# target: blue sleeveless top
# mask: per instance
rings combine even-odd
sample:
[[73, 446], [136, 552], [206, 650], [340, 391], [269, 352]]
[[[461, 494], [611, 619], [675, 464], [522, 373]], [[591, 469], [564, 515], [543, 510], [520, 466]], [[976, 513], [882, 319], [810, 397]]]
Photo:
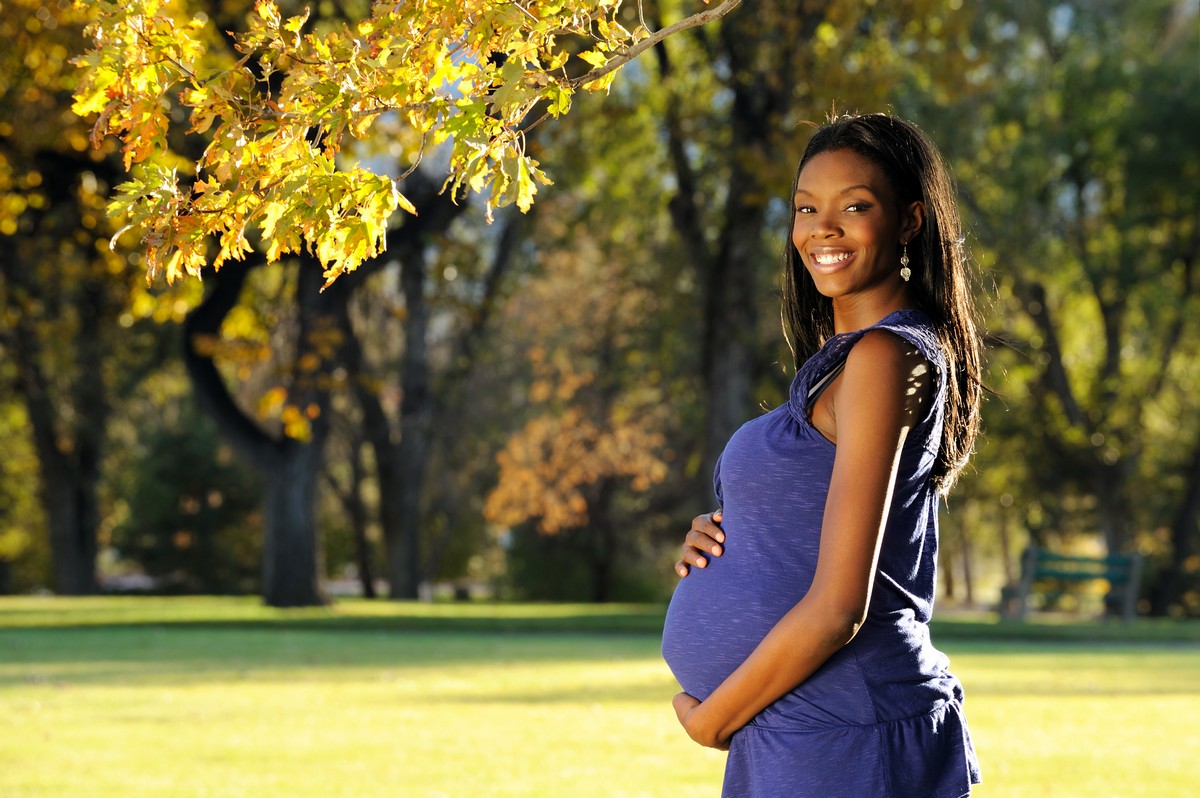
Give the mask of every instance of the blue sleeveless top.
[[866, 620], [857, 635], [800, 685], [768, 707], [732, 737], [723, 794], [729, 798], [961, 798], [979, 781], [979, 768], [963, 715], [961, 683], [948, 671], [948, 658], [931, 645], [928, 629], [935, 594], [939, 503], [930, 478], [941, 440], [946, 393], [945, 358], [928, 317], [916, 310], [899, 310], [867, 329], [835, 335], [796, 372], [787, 403], [745, 424], [732, 436], [718, 462], [714, 482], [727, 539], [723, 555], [679, 581], [665, 619], [662, 654], [684, 690], [702, 701], [744, 661], [777, 621], [805, 596], [814, 577], [823, 516], [836, 447], [809, 422], [808, 407], [844, 364], [851, 348], [871, 329], [885, 330], [915, 345], [935, 373], [935, 400], [904, 441]]

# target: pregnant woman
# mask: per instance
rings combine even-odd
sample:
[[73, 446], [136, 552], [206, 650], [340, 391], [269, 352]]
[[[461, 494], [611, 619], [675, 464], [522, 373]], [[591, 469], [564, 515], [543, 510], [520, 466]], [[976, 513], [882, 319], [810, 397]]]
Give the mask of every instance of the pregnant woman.
[[787, 403], [743, 425], [727, 444], [713, 477], [720, 511], [696, 517], [688, 534], [663, 634], [663, 655], [684, 690], [674, 698], [675, 711], [688, 734], [701, 745], [729, 749], [723, 795], [734, 798], [955, 798], [969, 794], [980, 773], [962, 710], [962, 687], [928, 636], [937, 574], [938, 504], [973, 451], [981, 393], [980, 339], [974, 321], [953, 183], [934, 145], [913, 125], [890, 115], [842, 116], [817, 130], [803, 156], [793, 185], [791, 230], [784, 262], [784, 318], [798, 366]]

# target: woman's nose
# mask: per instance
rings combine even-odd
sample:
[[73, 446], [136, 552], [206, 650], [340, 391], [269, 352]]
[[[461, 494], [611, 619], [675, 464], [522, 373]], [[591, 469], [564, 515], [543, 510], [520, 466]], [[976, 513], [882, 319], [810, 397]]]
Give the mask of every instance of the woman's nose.
[[830, 212], [818, 212], [814, 217], [810, 231], [811, 238], [824, 238], [831, 237], [841, 234], [841, 229], [834, 214]]

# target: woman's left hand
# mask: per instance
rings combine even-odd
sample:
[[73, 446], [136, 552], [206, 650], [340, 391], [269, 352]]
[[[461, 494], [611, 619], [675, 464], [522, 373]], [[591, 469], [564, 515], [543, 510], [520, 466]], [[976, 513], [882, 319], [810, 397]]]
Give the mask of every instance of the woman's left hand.
[[720, 740], [705, 732], [696, 721], [698, 720], [695, 710], [702, 705], [700, 701], [686, 692], [680, 692], [674, 696], [672, 703], [679, 721], [692, 739], [701, 745], [724, 751], [729, 751], [729, 739]]

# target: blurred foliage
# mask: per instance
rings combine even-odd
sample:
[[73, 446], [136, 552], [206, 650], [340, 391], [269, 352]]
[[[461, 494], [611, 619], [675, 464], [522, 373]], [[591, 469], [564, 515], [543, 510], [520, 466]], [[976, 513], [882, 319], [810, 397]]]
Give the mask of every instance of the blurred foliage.
[[115, 476], [114, 493], [124, 497], [123, 520], [112, 530], [110, 544], [117, 559], [133, 566], [156, 582], [153, 591], [222, 594], [255, 592], [258, 588], [261, 554], [260, 484], [255, 474], [235, 459], [228, 445], [222, 443], [213, 424], [197, 411], [189, 397], [183, 396], [177, 411], [138, 430], [136, 455], [125, 454], [125, 467]]
[[[1196, 476], [1188, 471], [1200, 451], [1200, 418], [1195, 413], [1194, 391], [1200, 377], [1200, 274], [1200, 198], [1185, 187], [1200, 181], [1200, 155], [1191, 132], [1200, 127], [1200, 79], [1194, 4], [1161, 1], [1133, 4], [1115, 2], [989, 3], [977, 18], [972, 41], [989, 57], [965, 76], [975, 89], [964, 102], [948, 108], [927, 108], [949, 149], [961, 183], [977, 255], [989, 274], [990, 328], [995, 338], [989, 378], [1001, 394], [984, 409], [988, 435], [977, 462], [979, 480], [967, 490], [985, 500], [991, 515], [1011, 516], [1035, 540], [1057, 547], [1098, 544], [1116, 552], [1136, 547], [1152, 557], [1151, 594], [1171, 559], [1190, 574], [1190, 587], [1153, 608], [1159, 613], [1178, 600], [1200, 610], [1200, 563], [1188, 561], [1197, 541], [1196, 516], [1183, 511]], [[959, 126], [964, 114], [975, 120], [969, 128]]]
[[[507, 567], [498, 581], [499, 596], [506, 599], [528, 601], [585, 602], [596, 601], [598, 587], [594, 570], [596, 537], [587, 527], [575, 527], [550, 536], [542, 534], [529, 525], [519, 525], [511, 529], [502, 539]], [[669, 588], [662, 578], [662, 560], [654, 556], [647, 539], [627, 535], [622, 541], [624, 548], [621, 567], [614, 569], [603, 588], [605, 599], [609, 601], [655, 602], [665, 600], [669, 595]]]
[[[36, 492], [28, 488], [38, 483], [38, 463], [26, 431], [29, 422], [20, 403], [3, 398], [5, 391], [0, 394], [0, 450], [5, 454], [0, 460], [0, 594], [26, 592], [46, 585], [50, 566], [49, 540], [43, 531], [46, 525], [42, 508], [37, 500]], [[0, 374], [6, 371], [5, 364], [0, 363]], [[4, 385], [4, 377], [0, 375], [0, 386]]]
[[664, 460], [668, 407], [662, 392], [663, 377], [652, 341], [645, 340], [642, 321], [658, 308], [656, 293], [647, 284], [638, 285], [594, 245], [583, 227], [557, 231], [552, 208], [543, 227], [548, 235], [572, 240], [571, 249], [558, 249], [542, 267], [540, 277], [512, 302], [509, 311], [518, 315], [532, 344], [528, 351], [533, 376], [527, 392], [530, 405], [546, 409], [513, 435], [499, 456], [499, 483], [489, 496], [484, 511], [490, 522], [512, 526], [532, 519], [544, 535], [588, 524], [588, 489], [607, 479], [617, 479], [636, 492], [647, 492], [666, 478], [669, 464]]
[[[987, 601], [1012, 573], [1026, 540], [1078, 550], [1136, 547], [1149, 556], [1147, 609], [1200, 615], [1200, 531], [1187, 501], [1197, 486], [1200, 286], [1197, 276], [1200, 95], [1195, 2], [884, 0], [824, 3], [776, 0], [746, 5], [717, 24], [681, 33], [624, 68], [605, 96], [578, 94], [569, 115], [521, 138], [523, 151], [557, 180], [520, 224], [501, 212], [491, 228], [471, 209], [420, 243], [428, 323], [421, 341], [409, 340], [412, 307], [401, 280], [402, 254], [366, 262], [343, 327], [317, 329], [331, 425], [319, 505], [329, 574], [358, 561], [362, 535], [371, 558], [380, 554], [384, 508], [398, 497], [382, 479], [360, 390], [371, 396], [385, 422], [374, 440], [398, 444], [409, 355], [422, 348], [428, 359], [431, 439], [421, 493], [420, 564], [426, 580], [498, 584], [505, 595], [524, 598], [659, 598], [671, 587], [669, 565], [689, 518], [710, 507], [705, 436], [713, 401], [709, 341], [746, 337], [740, 361], [726, 364], [748, 387], [739, 420], [782, 400], [792, 370], [778, 325], [776, 257], [784, 241], [787, 186], [812, 121], [838, 110], [892, 110], [921, 124], [946, 151], [958, 179], [990, 335], [989, 398], [978, 455], [943, 514], [943, 586], [953, 597]], [[253, 579], [262, 521], [247, 505], [252, 482], [218, 457], [220, 446], [182, 397], [182, 378], [168, 391], [135, 387], [169, 360], [179, 321], [200, 295], [194, 282], [168, 294], [142, 285], [143, 259], [107, 245], [116, 228], [101, 207], [122, 175], [113, 145], [89, 150], [86, 125], [66, 110], [78, 75], [64, 65], [81, 47], [82, 13], [60, 4], [23, 0], [4, 5], [0, 61], [0, 242], [6, 246], [0, 336], [0, 551], [17, 590], [48, 584], [50, 504], [33, 501], [46, 461], [29, 408], [54, 409], [48, 437], [70, 453], [85, 439], [105, 443], [96, 535], [155, 574], [189, 574], [191, 589], [221, 590]], [[218, 333], [203, 342], [245, 417], [267, 432], [304, 440], [311, 421], [291, 390], [303, 368], [295, 268], [256, 268]], [[401, 171], [414, 160], [420, 138], [384, 116], [352, 149], [352, 156]], [[210, 3], [206, 58], [232, 60], [219, 29], [246, 29], [248, 3]], [[171, 147], [196, 157], [211, 132], [184, 134], [184, 112], [167, 96]], [[321, 5], [303, 31], [325, 34], [366, 10], [353, 3]], [[48, 399], [30, 404], [18, 332], [34, 343]], [[650, 29], [686, 16], [694, 3], [643, 3]], [[739, 270], [720, 283], [712, 271], [736, 255]], [[341, 348], [353, 338], [363, 350], [354, 368]], [[430, 149], [425, 166], [441, 168], [448, 154]], [[501, 92], [518, 88], [498, 62]], [[178, 531], [191, 532], [192, 546], [174, 546]], [[200, 540], [219, 542], [207, 561]]]

